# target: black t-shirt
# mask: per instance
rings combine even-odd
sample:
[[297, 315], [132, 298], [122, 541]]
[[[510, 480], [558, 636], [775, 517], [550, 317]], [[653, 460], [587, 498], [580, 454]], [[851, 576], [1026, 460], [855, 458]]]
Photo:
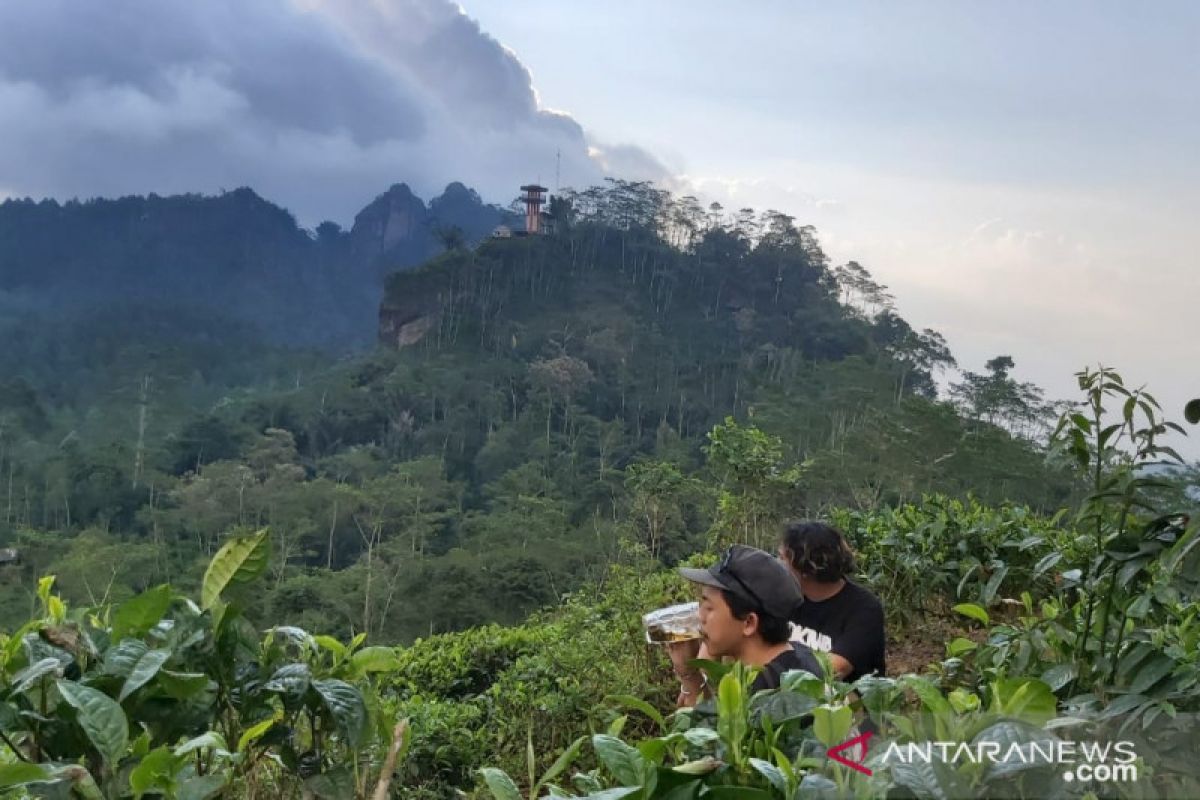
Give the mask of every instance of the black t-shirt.
[[797, 642], [791, 642], [791, 648], [777, 656], [760, 671], [751, 686], [752, 692], [778, 688], [782, 674], [792, 670], [806, 670], [818, 676], [821, 672], [819, 664], [809, 648]]
[[853, 670], [846, 680], [852, 682], [862, 676], [870, 674], [884, 675], [886, 671], [884, 615], [882, 603], [871, 591], [847, 579], [846, 584], [837, 594], [823, 601], [805, 600], [793, 622], [792, 641], [804, 644], [813, 650], [840, 655], [851, 663]]

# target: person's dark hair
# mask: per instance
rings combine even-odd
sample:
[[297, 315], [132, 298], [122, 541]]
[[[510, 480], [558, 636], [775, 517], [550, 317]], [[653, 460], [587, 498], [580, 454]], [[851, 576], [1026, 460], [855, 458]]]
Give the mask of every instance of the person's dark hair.
[[760, 610], [753, 601], [729, 590], [721, 590], [724, 598], [730, 609], [732, 616], [738, 620], [743, 620], [752, 612], [758, 616], [758, 631], [766, 644], [771, 645], [783, 643], [789, 639], [791, 632], [789, 620], [768, 614]]
[[790, 522], [786, 527], [781, 540], [789, 553], [792, 566], [802, 575], [807, 575], [820, 582], [833, 582], [853, 575], [857, 570], [854, 556], [842, 533], [835, 527], [821, 522], [809, 521]]

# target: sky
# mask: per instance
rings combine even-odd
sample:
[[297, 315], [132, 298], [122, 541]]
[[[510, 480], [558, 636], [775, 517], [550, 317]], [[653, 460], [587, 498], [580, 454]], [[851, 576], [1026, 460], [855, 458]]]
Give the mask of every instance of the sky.
[[[421, 0], [110, 0], [14, 0], [0, 7], [0, 195], [62, 198], [230, 189], [244, 184], [292, 210], [306, 226], [328, 218], [348, 226], [356, 212], [391, 183], [405, 181], [426, 198], [458, 179], [505, 205], [527, 179], [582, 188], [609, 175], [654, 181], [732, 207], [777, 208], [816, 228], [834, 264], [856, 259], [891, 289], [906, 320], [944, 333], [963, 368], [977, 371], [995, 354], [1012, 355], [1017, 378], [1038, 383], [1054, 398], [1074, 398], [1073, 372], [1097, 361], [1117, 367], [1133, 385], [1146, 383], [1176, 419], [1186, 399], [1200, 395], [1200, 348], [1196, 341], [1200, 238], [1193, 220], [1200, 205], [1200, 54], [1200, 5], [1180, 0], [1144, 4], [1066, 0], [1045, 3], [845, 2], [669, 0], [645, 1]], [[1200, 458], [1200, 428], [1180, 449]]]

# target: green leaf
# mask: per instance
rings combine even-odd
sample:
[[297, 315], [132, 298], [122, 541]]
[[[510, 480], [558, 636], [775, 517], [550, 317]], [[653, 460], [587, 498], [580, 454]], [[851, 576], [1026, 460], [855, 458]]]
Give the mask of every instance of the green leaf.
[[810, 713], [819, 704], [818, 700], [808, 695], [786, 690], [782, 691], [760, 693], [750, 701], [752, 719], [760, 720], [766, 718], [777, 726], [801, 719]]
[[656, 723], [660, 730], [665, 727], [665, 721], [662, 715], [655, 708], [645, 701], [631, 695], [611, 695], [605, 698], [605, 701], [636, 710], [640, 712]]
[[193, 777], [180, 783], [176, 796], [177, 800], [208, 800], [217, 796], [225, 788], [227, 779], [226, 774], [211, 774], [198, 777]]
[[1141, 666], [1129, 690], [1132, 694], [1142, 694], [1149, 690], [1174, 670], [1176, 664], [1174, 660], [1166, 656], [1160, 656]]
[[847, 705], [835, 705], [823, 704], [813, 709], [813, 730], [818, 740], [828, 748], [835, 746], [845, 740], [853, 723], [853, 710]]
[[993, 682], [992, 712], [1016, 718], [1034, 725], [1041, 725], [1053, 718], [1057, 711], [1057, 701], [1049, 686], [1040, 680], [1031, 678], [1012, 678]]
[[820, 799], [837, 797], [837, 784], [827, 776], [812, 772], [808, 772], [801, 780], [795, 795], [796, 800], [805, 800], [809, 798]]
[[1109, 719], [1131, 712], [1146, 703], [1151, 699], [1142, 694], [1127, 694], [1119, 697], [1106, 707], [1100, 714], [1098, 719], [1102, 720]]
[[351, 663], [358, 673], [363, 674], [395, 671], [400, 666], [400, 661], [395, 649], [391, 647], [379, 646], [372, 646], [356, 651], [351, 658]]
[[1007, 574], [1009, 569], [1007, 565], [999, 565], [995, 569], [986, 583], [982, 593], [982, 599], [985, 604], [991, 604], [997, 595], [1000, 586]]
[[749, 758], [750, 765], [757, 771], [778, 791], [786, 796], [788, 785], [787, 779], [782, 770], [770, 762], [756, 758]]
[[154, 678], [163, 665], [171, 657], [171, 651], [164, 649], [155, 649], [145, 653], [135, 664], [125, 682], [118, 699], [123, 701], [139, 688]]
[[693, 746], [698, 747], [704, 747], [720, 740], [720, 735], [715, 731], [710, 728], [702, 727], [694, 727], [683, 731], [682, 735], [687, 742]]
[[748, 723], [748, 717], [746, 705], [746, 693], [742, 683], [744, 672], [739, 663], [722, 678], [717, 690], [717, 705], [718, 713], [717, 728], [726, 744], [737, 753], [745, 736]]
[[711, 755], [677, 765], [672, 771], [689, 775], [706, 775], [716, 770], [722, 766], [722, 762]]
[[110, 649], [106, 654], [103, 669], [105, 674], [126, 678], [130, 675], [139, 661], [150, 649], [145, 643], [137, 639], [128, 638], [120, 641], [117, 646]]
[[1168, 573], [1175, 573], [1192, 550], [1200, 543], [1200, 515], [1197, 515], [1183, 535], [1176, 541], [1163, 557], [1161, 564], [1163, 570]]
[[38, 583], [38, 587], [36, 591], [37, 596], [41, 601], [44, 609], [48, 607], [48, 603], [50, 595], [56, 576], [52, 575], [40, 577]]
[[314, 643], [334, 654], [336, 658], [340, 660], [345, 657], [347, 650], [346, 646], [334, 638], [326, 635], [317, 635], [313, 637]]
[[583, 745], [587, 740], [587, 736], [581, 736], [574, 741], [555, 761], [545, 772], [535, 786], [532, 794], [536, 795], [538, 790], [564, 772], [567, 768], [577, 757]]
[[959, 657], [966, 653], [974, 650], [978, 647], [977, 643], [968, 639], [962, 637], [958, 637], [947, 644], [947, 654], [951, 657]]
[[345, 736], [350, 749], [356, 749], [365, 731], [367, 719], [367, 711], [365, 703], [359, 690], [344, 681], [333, 679], [313, 680], [311, 686], [321, 698], [324, 704]]
[[174, 776], [180, 765], [175, 755], [168, 748], [160, 747], [148, 753], [129, 774], [130, 785], [139, 800], [147, 791], [154, 790], [166, 795], [173, 788]]
[[522, 800], [520, 793], [515, 783], [503, 770], [488, 767], [480, 770], [489, 789], [496, 800]]
[[14, 675], [12, 679], [12, 693], [18, 694], [26, 691], [46, 675], [55, 674], [56, 678], [61, 677], [62, 665], [58, 658], [44, 658], [32, 664]]
[[116, 701], [96, 689], [66, 680], [58, 680], [57, 687], [64, 700], [76, 709], [78, 722], [109, 768], [115, 769], [128, 744], [128, 722], [123, 710]]
[[639, 794], [643, 792], [643, 788], [639, 786], [635, 787], [621, 787], [608, 789], [586, 795], [582, 800], [621, 800]]
[[969, 603], [954, 605], [953, 610], [958, 613], [980, 622], [986, 626], [990, 624], [990, 618], [987, 612], [983, 608], [978, 605]]
[[968, 690], [961, 688], [957, 688], [948, 693], [947, 699], [957, 714], [963, 714], [978, 710], [980, 706], [980, 700], [978, 696]]
[[195, 751], [210, 749], [227, 751], [228, 747], [224, 738], [218, 731], [209, 731], [180, 744], [174, 751], [174, 756], [183, 757]]
[[238, 741], [237, 750], [240, 754], [246, 752], [248, 746], [252, 744], [264, 736], [282, 717], [282, 711], [277, 711], [275, 716], [263, 720], [244, 731]]
[[164, 584], [141, 593], [121, 604], [114, 613], [112, 623], [112, 639], [119, 640], [127, 636], [141, 636], [155, 626], [163, 617], [170, 605], [172, 597], [171, 586]]
[[704, 800], [773, 800], [773, 796], [768, 790], [738, 786], [713, 786], [709, 785], [703, 795]]
[[207, 675], [202, 673], [186, 673], [163, 669], [158, 674], [158, 684], [168, 696], [178, 700], [187, 700], [202, 692], [209, 686], [211, 681]]
[[1040, 577], [1062, 560], [1063, 556], [1062, 552], [1055, 551], [1047, 554], [1040, 559], [1035, 566], [1033, 572], [1034, 577]]
[[[977, 747], [984, 743], [997, 744], [999, 752], [1005, 753], [1005, 760], [995, 761], [988, 766], [986, 771], [987, 779], [1006, 777], [1030, 769], [1045, 769], [1046, 763], [1032, 757], [1032, 743], [1040, 743], [1043, 751], [1052, 749], [1057, 739], [1036, 726], [1010, 720], [1003, 720], [987, 727], [974, 737], [970, 745]], [[1017, 756], [1014, 751], [1022, 752], [1024, 756]], [[1008, 759], [1009, 753], [1014, 756]]]
[[143, 730], [141, 734], [137, 736], [128, 747], [127, 754], [132, 757], [137, 759], [141, 759], [150, 752], [151, 736], [148, 730]]
[[51, 778], [50, 774], [45, 768], [38, 764], [20, 762], [16, 763], [0, 765], [0, 789], [12, 788], [32, 783], [49, 780]]
[[101, 791], [94, 778], [88, 770], [79, 764], [68, 764], [53, 768], [53, 775], [55, 779], [64, 780], [70, 783], [70, 788], [72, 800], [106, 800], [105, 796]]
[[936, 715], [944, 715], [949, 716], [953, 713], [951, 704], [943, 695], [940, 689], [928, 679], [917, 675], [907, 675], [898, 680], [902, 687], [912, 690], [917, 696], [928, 711]]
[[311, 680], [311, 670], [307, 664], [299, 663], [292, 663], [279, 668], [266, 683], [263, 688], [267, 691], [297, 697], [301, 696], [308, 690]]
[[974, 796], [969, 787], [963, 782], [952, 768], [939, 761], [925, 762], [918, 759], [908, 764], [898, 760], [889, 764], [889, 769], [893, 783], [906, 788], [919, 798], [932, 798], [936, 800], [953, 800], [957, 798]]
[[614, 737], [602, 734], [592, 736], [592, 743], [599, 759], [620, 784], [641, 786], [646, 775], [647, 762], [635, 748]]
[[267, 567], [270, 551], [269, 530], [263, 529], [252, 535], [232, 538], [223, 545], [211, 561], [202, 581], [201, 592], [201, 608], [206, 610], [212, 608], [228, 585], [245, 583], [259, 576]]
[[1041, 680], [1048, 685], [1052, 691], [1057, 692], [1073, 680], [1076, 676], [1076, 667], [1072, 664], [1059, 664], [1047, 670], [1041, 677]]

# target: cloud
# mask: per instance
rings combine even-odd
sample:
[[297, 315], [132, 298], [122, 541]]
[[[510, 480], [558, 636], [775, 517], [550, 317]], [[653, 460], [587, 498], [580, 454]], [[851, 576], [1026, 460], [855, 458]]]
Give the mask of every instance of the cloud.
[[459, 7], [443, 0], [365, 0], [359, 4], [316, 0], [116, 0], [105, 4], [44, 0], [37, 3], [6, 3], [0, 11], [0, 170], [8, 193], [38, 197], [107, 196], [135, 193], [212, 192], [245, 184], [292, 209], [306, 225], [328, 218], [345, 222], [384, 186], [403, 180], [428, 197], [453, 179], [472, 184], [490, 199], [506, 202], [521, 182], [540, 176], [545, 183], [559, 166], [564, 184], [585, 185], [598, 181], [608, 169], [667, 174], [650, 155], [629, 145], [603, 149], [605, 157], [592, 157], [585, 131], [570, 115], [541, 108], [528, 70], [513, 53], [480, 29]]

